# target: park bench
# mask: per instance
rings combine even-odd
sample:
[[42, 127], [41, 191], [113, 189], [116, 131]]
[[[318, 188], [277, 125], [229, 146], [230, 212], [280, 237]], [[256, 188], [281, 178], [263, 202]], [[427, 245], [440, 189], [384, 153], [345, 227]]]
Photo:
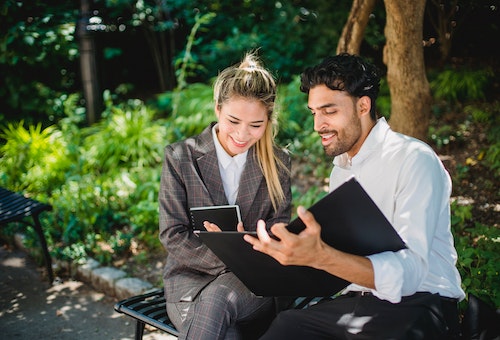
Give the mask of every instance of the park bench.
[[[49, 282], [52, 284], [54, 277], [52, 269], [52, 261], [47, 246], [47, 244], [39, 218], [39, 214], [46, 211], [52, 210], [52, 206], [24, 196], [24, 195], [8, 190], [4, 188], [0, 188], [0, 227], [12, 222], [18, 222], [33, 227], [38, 236], [43, 253], [48, 274]], [[31, 216], [31, 220], [27, 218]]]
[[[145, 327], [147, 325], [151, 326], [174, 336], [178, 336], [178, 331], [172, 323], [169, 318], [166, 311], [166, 302], [163, 289], [155, 289], [153, 291], [119, 301], [114, 306], [114, 310], [118, 312], [126, 315], [136, 320], [135, 340], [141, 340], [143, 336]], [[294, 308], [299, 309], [304, 308], [318, 299], [299, 297], [288, 303], [283, 306], [283, 300], [281, 306], [277, 306], [277, 309], [285, 309]]]
[[[114, 306], [115, 311], [126, 315], [136, 320], [136, 327], [135, 340], [141, 340], [143, 336], [146, 324], [174, 336], [178, 336], [178, 332], [168, 317], [166, 310], [166, 305], [163, 289], [157, 289], [141, 295], [131, 297], [117, 302]], [[474, 295], [469, 293], [468, 304], [462, 323], [462, 339], [500, 339], [500, 310], [496, 310]], [[321, 299], [317, 298], [307, 298], [301, 297], [295, 299], [283, 309], [291, 308], [302, 309]]]

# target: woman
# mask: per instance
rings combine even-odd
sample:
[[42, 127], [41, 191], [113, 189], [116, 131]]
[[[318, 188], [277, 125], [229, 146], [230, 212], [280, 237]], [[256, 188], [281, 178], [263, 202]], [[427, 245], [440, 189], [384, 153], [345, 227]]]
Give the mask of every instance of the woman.
[[232, 66], [221, 72], [214, 85], [215, 110], [217, 121], [211, 124], [199, 135], [166, 147], [159, 194], [160, 210], [160, 239], [168, 253], [164, 276], [164, 283], [169, 317], [180, 332], [179, 339], [241, 339], [238, 323], [249, 321], [272, 312], [273, 303], [271, 298], [255, 297], [191, 231], [189, 213], [190, 207], [236, 204], [240, 207], [244, 230], [255, 230], [258, 219], [264, 218], [269, 225], [279, 222], [288, 223], [291, 215], [290, 159], [288, 154], [274, 146], [276, 84], [271, 74], [260, 65], [255, 55], [247, 54], [239, 66]]

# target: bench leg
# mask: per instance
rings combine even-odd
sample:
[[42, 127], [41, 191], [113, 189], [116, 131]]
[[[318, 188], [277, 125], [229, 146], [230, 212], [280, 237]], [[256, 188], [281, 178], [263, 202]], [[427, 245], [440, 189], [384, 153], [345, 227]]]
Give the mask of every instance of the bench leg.
[[53, 274], [51, 257], [48, 250], [46, 239], [43, 232], [39, 219], [38, 215], [33, 215], [35, 231], [37, 232], [40, 242], [44, 255], [46, 267], [48, 272], [49, 281], [52, 286], [52, 284], [54, 279]]
[[136, 325], [136, 329], [135, 340], [142, 340], [145, 327], [145, 323], [139, 320], [137, 320]]

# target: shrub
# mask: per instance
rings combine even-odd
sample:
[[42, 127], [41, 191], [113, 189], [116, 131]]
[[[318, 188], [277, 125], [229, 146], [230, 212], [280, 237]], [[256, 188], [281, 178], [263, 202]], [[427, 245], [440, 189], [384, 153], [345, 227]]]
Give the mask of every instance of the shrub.
[[485, 99], [486, 88], [494, 74], [492, 70], [488, 69], [473, 70], [465, 68], [459, 69], [449, 69], [439, 73], [430, 83], [431, 90], [433, 90], [434, 98], [446, 100], [455, 103], [459, 101], [463, 102], [467, 102]]
[[72, 160], [67, 149], [67, 144], [61, 132], [54, 126], [50, 126], [43, 129], [41, 124], [31, 125], [27, 128], [24, 127], [24, 121], [17, 123], [10, 123], [1, 131], [0, 138], [7, 141], [0, 148], [0, 153], [2, 160], [0, 163], [1, 184], [15, 191], [22, 191], [26, 190], [32, 193], [47, 193], [64, 183], [66, 173], [71, 166]]
[[457, 266], [462, 278], [462, 286], [467, 293], [471, 293], [496, 306], [500, 306], [500, 229], [493, 226], [486, 226], [479, 223], [472, 223], [472, 206], [468, 205], [460, 205], [457, 201], [453, 201], [451, 205], [452, 211], [452, 230], [454, 234], [455, 244], [458, 256]]

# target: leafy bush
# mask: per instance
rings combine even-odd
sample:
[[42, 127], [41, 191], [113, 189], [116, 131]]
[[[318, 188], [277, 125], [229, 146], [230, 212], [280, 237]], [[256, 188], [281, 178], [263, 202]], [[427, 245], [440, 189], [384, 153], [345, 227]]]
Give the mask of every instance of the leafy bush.
[[493, 76], [493, 71], [489, 69], [472, 70], [465, 68], [459, 69], [449, 69], [439, 73], [430, 83], [430, 87], [433, 92], [435, 99], [441, 99], [453, 102], [455, 103], [459, 101], [463, 102], [467, 102], [485, 99], [486, 88]]
[[64, 183], [67, 170], [71, 167], [72, 161], [66, 147], [67, 143], [62, 134], [55, 126], [50, 126], [44, 129], [40, 123], [36, 125], [31, 125], [26, 129], [22, 120], [20, 123], [10, 123], [0, 132], [0, 138], [7, 141], [0, 148], [0, 154], [2, 158], [0, 165], [1, 180], [2, 185], [8, 187], [12, 190], [17, 191], [22, 191], [26, 190], [33, 193], [38, 193], [49, 192], [53, 189]]
[[139, 101], [131, 101], [127, 108], [113, 107], [109, 116], [100, 122], [86, 129], [82, 133], [85, 137], [83, 144], [83, 156], [85, 160], [85, 170], [104, 173], [111, 172], [115, 169], [126, 168], [142, 168], [155, 165], [161, 162], [166, 134], [166, 130], [157, 122], [153, 122], [154, 113]]
[[471, 223], [473, 219], [472, 212], [472, 206], [468, 205], [460, 205], [457, 201], [453, 201], [451, 205], [452, 213], [452, 230], [454, 234], [455, 246], [457, 250], [458, 256], [457, 266], [462, 278], [462, 286], [466, 292], [474, 294], [482, 299], [500, 307], [500, 229], [483, 225], [478, 223]]

